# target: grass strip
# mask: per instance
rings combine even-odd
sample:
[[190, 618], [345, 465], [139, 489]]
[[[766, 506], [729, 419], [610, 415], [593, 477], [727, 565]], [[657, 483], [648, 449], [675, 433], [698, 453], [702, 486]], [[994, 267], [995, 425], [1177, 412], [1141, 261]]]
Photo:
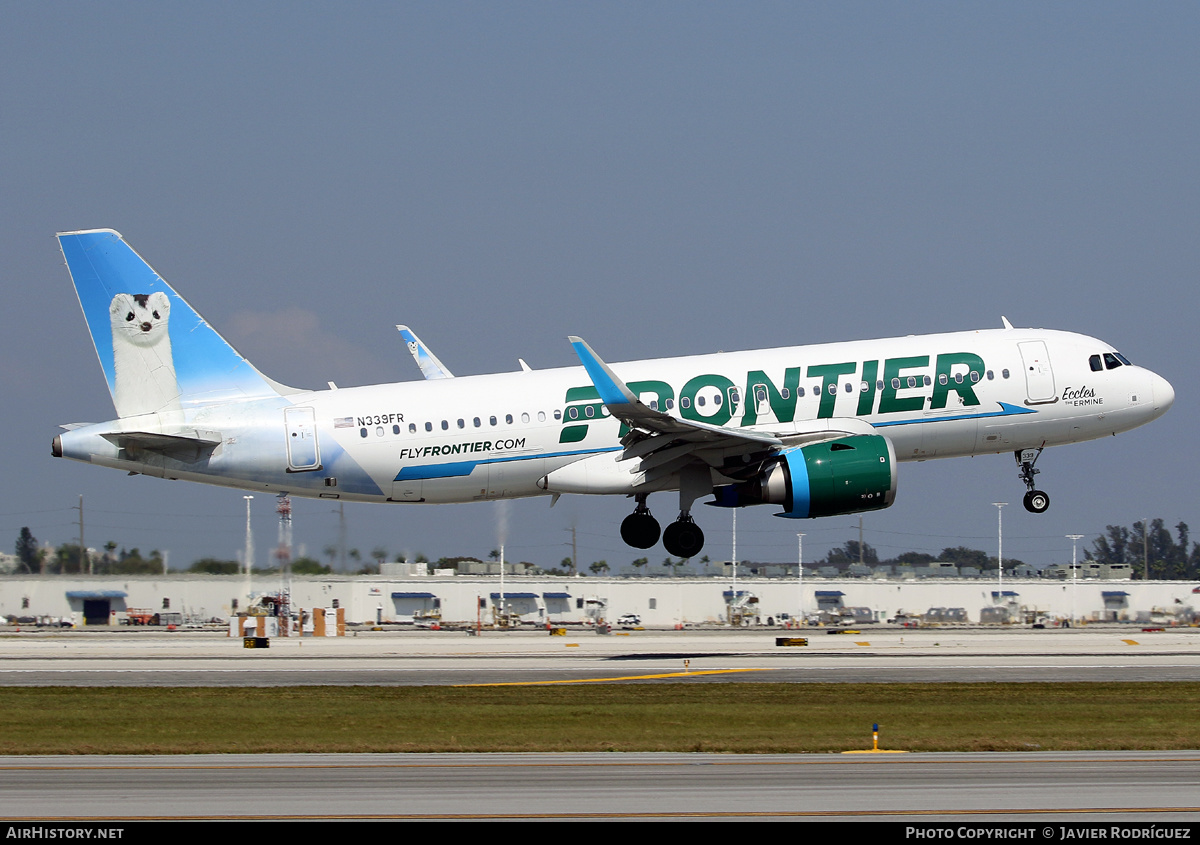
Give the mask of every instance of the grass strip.
[[881, 748], [926, 751], [1160, 750], [1200, 748], [1200, 683], [869, 684], [673, 683], [539, 687], [53, 688], [0, 688], [0, 754], [118, 754], [315, 752], [690, 751], [758, 753], [832, 752], [871, 747], [871, 723], [880, 723]]

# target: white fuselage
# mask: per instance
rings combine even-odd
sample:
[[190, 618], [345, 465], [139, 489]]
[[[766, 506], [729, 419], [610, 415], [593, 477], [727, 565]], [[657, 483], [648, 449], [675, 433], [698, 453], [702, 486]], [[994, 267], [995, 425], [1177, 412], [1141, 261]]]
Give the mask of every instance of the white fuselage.
[[[619, 464], [621, 424], [609, 415], [583, 367], [573, 367], [296, 393], [136, 416], [64, 432], [55, 443], [63, 456], [145, 474], [310, 497], [383, 502], [462, 502], [567, 492], [634, 494], [637, 479]], [[646, 405], [677, 417], [739, 430], [767, 433], [787, 443], [821, 430], [881, 434], [890, 439], [900, 462], [993, 453], [1084, 441], [1132, 429], [1163, 415], [1175, 398], [1170, 384], [1149, 370], [1126, 363], [1109, 344], [1089, 337], [1061, 331], [997, 329], [617, 363], [611, 368]], [[118, 440], [118, 433], [190, 437], [202, 431], [218, 444], [203, 454], [140, 449]], [[591, 457], [589, 472], [556, 472]]]

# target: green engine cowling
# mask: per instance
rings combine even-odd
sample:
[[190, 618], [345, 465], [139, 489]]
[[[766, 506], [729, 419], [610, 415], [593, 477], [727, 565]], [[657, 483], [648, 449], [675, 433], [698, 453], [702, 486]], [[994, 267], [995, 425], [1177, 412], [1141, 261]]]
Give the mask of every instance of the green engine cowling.
[[891, 440], [879, 435], [855, 435], [787, 449], [756, 478], [746, 483], [716, 489], [714, 505], [732, 507], [768, 503], [782, 505], [785, 510], [777, 516], [791, 518], [813, 518], [882, 509], [891, 505], [895, 498], [897, 479], [895, 452]]

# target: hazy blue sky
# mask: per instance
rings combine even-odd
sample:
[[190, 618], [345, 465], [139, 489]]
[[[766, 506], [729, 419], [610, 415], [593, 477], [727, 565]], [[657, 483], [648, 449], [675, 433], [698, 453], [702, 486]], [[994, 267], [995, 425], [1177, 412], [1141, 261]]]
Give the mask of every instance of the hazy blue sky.
[[[233, 557], [242, 546], [244, 505], [241, 492], [125, 475], [49, 457], [59, 423], [104, 421], [115, 414], [53, 233], [112, 226], [269, 377], [305, 388], [418, 379], [393, 325], [408, 322], [457, 375], [577, 363], [565, 336], [581, 334], [608, 360], [999, 326], [1001, 321], [1093, 333], [1172, 381], [1178, 400], [1165, 419], [1121, 437], [1047, 451], [1038, 482], [1054, 499], [1047, 515], [1027, 515], [1011, 455], [902, 465], [896, 505], [865, 518], [866, 538], [884, 556], [962, 544], [995, 551], [996, 501], [1005, 501], [1005, 555], [1043, 564], [1070, 556], [1069, 533], [1095, 534], [1146, 516], [1199, 524], [1195, 380], [1200, 218], [1200, 5], [1193, 3], [596, 3], [0, 2], [0, 253], [5, 302], [0, 347], [5, 457], [0, 539], [9, 551], [22, 525], [55, 544], [75, 537], [77, 495], [84, 494], [89, 544], [166, 549], [179, 567], [203, 555]], [[451, 506], [347, 505], [350, 544], [363, 550], [484, 556], [498, 543], [497, 504]], [[508, 557], [552, 566], [569, 552], [570, 527], [577, 526], [580, 560], [619, 566], [640, 555], [618, 539], [626, 499], [564, 497], [553, 510], [543, 498], [507, 504]], [[798, 523], [774, 519], [770, 506], [739, 513], [739, 558], [794, 561], [797, 531], [806, 531], [806, 560], [856, 536], [857, 516]], [[337, 539], [337, 517], [329, 503], [295, 500], [295, 540], [314, 554]], [[712, 558], [729, 556], [730, 513], [699, 508]], [[272, 501], [255, 499], [257, 548], [275, 542]], [[664, 523], [675, 515], [673, 494], [650, 498]]]

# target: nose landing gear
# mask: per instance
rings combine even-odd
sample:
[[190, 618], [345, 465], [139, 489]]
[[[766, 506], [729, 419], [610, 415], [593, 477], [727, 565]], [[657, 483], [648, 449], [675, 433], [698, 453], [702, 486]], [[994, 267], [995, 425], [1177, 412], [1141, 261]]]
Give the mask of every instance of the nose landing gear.
[[1035, 488], [1034, 478], [1040, 471], [1035, 466], [1037, 460], [1044, 449], [1044, 445], [1035, 449], [1018, 450], [1014, 454], [1020, 470], [1019, 476], [1026, 485], [1028, 490], [1023, 499], [1023, 505], [1027, 511], [1037, 514], [1043, 513], [1049, 508], [1050, 498], [1048, 494]]

